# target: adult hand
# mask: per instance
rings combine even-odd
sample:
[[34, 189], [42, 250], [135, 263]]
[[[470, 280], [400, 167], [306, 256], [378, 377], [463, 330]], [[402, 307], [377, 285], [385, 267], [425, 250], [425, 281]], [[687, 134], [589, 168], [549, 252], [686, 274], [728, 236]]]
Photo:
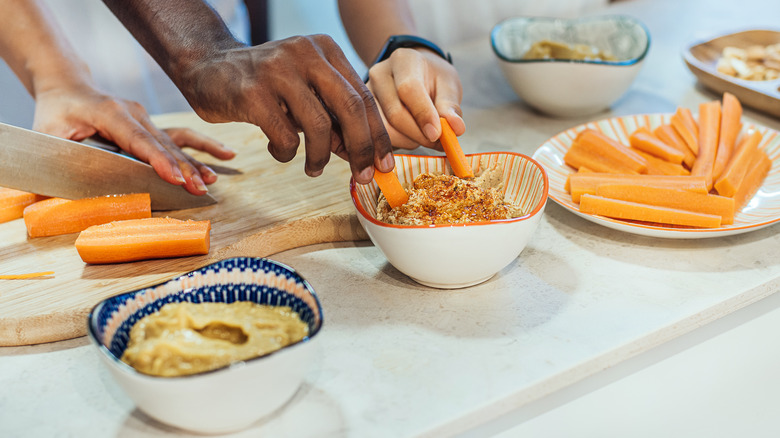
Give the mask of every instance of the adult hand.
[[393, 145], [400, 148], [413, 149], [421, 145], [441, 151], [441, 146], [438, 140], [442, 132], [439, 117], [445, 117], [457, 135], [462, 135], [465, 131], [460, 105], [462, 98], [462, 87], [457, 73], [453, 66], [432, 51], [423, 48], [419, 49], [403, 48], [394, 51], [388, 59], [375, 65], [370, 68], [368, 85], [379, 104]]
[[175, 128], [160, 130], [152, 123], [145, 109], [138, 103], [105, 95], [88, 86], [66, 88], [62, 87], [37, 93], [33, 129], [47, 134], [78, 141], [97, 134], [117, 144], [120, 148], [152, 166], [160, 177], [171, 184], [182, 185], [192, 194], [201, 195], [208, 191], [206, 185], [216, 182], [217, 174], [206, 165], [184, 153], [181, 148], [188, 147], [205, 152], [217, 158], [224, 160], [233, 158], [236, 153], [220, 143], [188, 128]]
[[320, 175], [329, 160], [331, 152], [350, 163], [353, 176], [358, 183], [367, 183], [371, 181], [375, 167], [384, 172], [390, 171], [394, 166], [391, 143], [373, 96], [349, 63], [337, 44], [327, 35], [295, 36], [251, 47], [237, 45], [200, 58], [173, 79], [193, 108], [204, 120], [212, 122], [242, 121], [258, 125], [269, 138], [268, 152], [280, 162], [287, 162], [295, 156], [300, 140], [297, 132], [303, 131], [306, 151], [305, 172], [312, 177]]

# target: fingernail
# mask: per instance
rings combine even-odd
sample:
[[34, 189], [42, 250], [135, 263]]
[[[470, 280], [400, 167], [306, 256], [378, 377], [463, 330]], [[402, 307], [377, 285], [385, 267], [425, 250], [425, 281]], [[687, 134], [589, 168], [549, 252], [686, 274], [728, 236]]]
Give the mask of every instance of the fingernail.
[[427, 137], [429, 141], [434, 142], [438, 140], [439, 135], [435, 127], [431, 124], [426, 124], [423, 128], [423, 132], [426, 137]]
[[186, 181], [181, 171], [178, 167], [173, 167], [173, 177], [175, 180], [181, 184], [185, 184], [187, 182]]
[[200, 177], [196, 175], [193, 175], [192, 179], [193, 183], [197, 189], [201, 191], [208, 192], [208, 189]]
[[373, 175], [373, 169], [370, 167], [366, 167], [368, 168], [363, 169], [359, 174], [361, 180], [364, 181], [370, 181]]
[[318, 170], [314, 171], [310, 171], [309, 174], [312, 177], [316, 177], [320, 176], [323, 172], [323, 170]]
[[393, 167], [394, 169], [395, 162], [394, 158], [392, 154], [388, 153], [382, 158], [381, 162], [383, 166], [386, 171], [390, 171]]

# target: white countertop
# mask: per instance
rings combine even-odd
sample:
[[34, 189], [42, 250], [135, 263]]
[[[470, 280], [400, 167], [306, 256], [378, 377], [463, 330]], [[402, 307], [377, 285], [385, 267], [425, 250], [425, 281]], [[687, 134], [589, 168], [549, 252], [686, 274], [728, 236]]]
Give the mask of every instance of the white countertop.
[[[445, 291], [421, 287], [395, 270], [369, 242], [319, 245], [286, 252], [271, 257], [296, 268], [315, 286], [323, 305], [325, 326], [319, 337], [319, 361], [291, 402], [269, 418], [234, 436], [302, 437], [513, 436], [777, 436], [780, 426], [775, 398], [780, 350], [773, 338], [780, 330], [780, 297], [771, 294], [780, 286], [780, 241], [778, 225], [738, 236], [697, 240], [653, 239], [610, 230], [579, 218], [550, 201], [539, 229], [519, 258], [490, 281], [468, 289]], [[149, 420], [114, 384], [86, 337], [52, 344], [0, 348], [0, 436], [150, 437], [187, 435]], [[653, 38], [650, 54], [634, 87], [610, 112], [600, 116], [671, 111], [717, 98], [698, 86], [679, 55], [689, 41], [748, 27], [769, 27], [780, 14], [780, 3], [760, 0], [733, 2], [630, 0], [614, 4], [611, 11], [629, 13], [647, 23]], [[537, 115], [519, 102], [503, 80], [486, 40], [452, 49], [465, 85], [464, 114], [470, 130], [460, 140], [467, 152], [510, 149], [530, 155], [545, 139], [587, 120], [556, 120]], [[778, 130], [780, 122], [747, 110], [746, 118]]]

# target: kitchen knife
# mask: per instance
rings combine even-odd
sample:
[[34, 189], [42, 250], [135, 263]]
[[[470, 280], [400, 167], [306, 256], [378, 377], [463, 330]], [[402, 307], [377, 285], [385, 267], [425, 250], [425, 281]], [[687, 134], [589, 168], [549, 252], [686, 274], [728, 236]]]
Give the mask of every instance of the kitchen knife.
[[113, 194], [136, 193], [150, 193], [152, 210], [174, 210], [199, 207], [213, 204], [218, 202], [208, 194], [199, 196], [190, 194], [183, 187], [170, 184], [159, 177], [151, 166], [131, 157], [92, 146], [0, 123], [0, 186], [48, 196], [76, 199]]

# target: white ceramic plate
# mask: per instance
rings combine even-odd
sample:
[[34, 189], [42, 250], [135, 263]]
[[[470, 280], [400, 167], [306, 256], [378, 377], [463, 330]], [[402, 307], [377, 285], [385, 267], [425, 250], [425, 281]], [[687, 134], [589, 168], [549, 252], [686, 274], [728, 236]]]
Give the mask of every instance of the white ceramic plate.
[[743, 123], [742, 134], [752, 128], [764, 133], [760, 147], [764, 148], [773, 164], [764, 183], [752, 200], [736, 216], [733, 224], [709, 229], [654, 225], [609, 218], [580, 212], [577, 204], [572, 201], [570, 195], [564, 188], [567, 176], [575, 170], [564, 163], [563, 157], [578, 133], [586, 128], [595, 129], [627, 145], [630, 133], [640, 126], [648, 126], [652, 129], [662, 124], [668, 123], [672, 114], [650, 114], [619, 117], [592, 122], [567, 130], [550, 139], [539, 147], [533, 156], [546, 170], [549, 180], [549, 198], [570, 211], [588, 220], [613, 229], [646, 236], [683, 239], [717, 237], [738, 234], [759, 229], [780, 221], [780, 133], [765, 127], [749, 123]]

